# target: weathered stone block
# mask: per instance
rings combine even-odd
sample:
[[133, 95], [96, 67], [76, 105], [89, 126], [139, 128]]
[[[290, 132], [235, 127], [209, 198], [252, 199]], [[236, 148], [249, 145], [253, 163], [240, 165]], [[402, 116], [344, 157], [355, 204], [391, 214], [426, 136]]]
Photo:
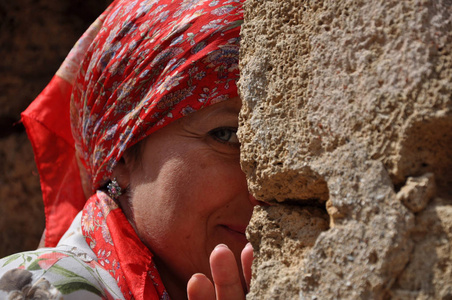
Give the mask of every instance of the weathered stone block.
[[[242, 143], [242, 167], [247, 175], [250, 189], [259, 200], [273, 203], [275, 207], [257, 209], [248, 231], [255, 250], [254, 278], [248, 299], [298, 298], [303, 299], [445, 299], [452, 296], [452, 244], [450, 211], [452, 207], [452, 0], [399, 1], [393, 0], [363, 1], [264, 1], [248, 0], [245, 4], [245, 21], [242, 32], [240, 93], [244, 103], [241, 114], [239, 136]], [[309, 215], [301, 215], [290, 222], [282, 224], [283, 217], [262, 216], [262, 210], [276, 210], [287, 202], [303, 209], [320, 209], [330, 219], [328, 228], [316, 226], [317, 238], [309, 244], [294, 244], [284, 251], [276, 251], [295, 232], [286, 232], [311, 224]], [[286, 233], [276, 239], [273, 226]]]

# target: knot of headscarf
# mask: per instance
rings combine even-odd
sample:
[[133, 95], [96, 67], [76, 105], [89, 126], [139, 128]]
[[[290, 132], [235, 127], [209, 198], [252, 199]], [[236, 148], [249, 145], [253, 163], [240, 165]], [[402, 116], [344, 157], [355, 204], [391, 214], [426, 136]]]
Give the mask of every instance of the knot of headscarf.
[[40, 175], [46, 212], [47, 232], [46, 245], [51, 246], [56, 242], [77, 212], [82, 209], [86, 197], [82, 192], [76, 156], [83, 168], [79, 171], [86, 174], [91, 194], [108, 180], [116, 164], [127, 149], [153, 132], [175, 120], [209, 105], [238, 96], [236, 82], [238, 78], [239, 33], [243, 18], [241, 0], [117, 0], [103, 13], [81, 38], [66, 59], [51, 82], [23, 114], [22, 119], [32, 142]]

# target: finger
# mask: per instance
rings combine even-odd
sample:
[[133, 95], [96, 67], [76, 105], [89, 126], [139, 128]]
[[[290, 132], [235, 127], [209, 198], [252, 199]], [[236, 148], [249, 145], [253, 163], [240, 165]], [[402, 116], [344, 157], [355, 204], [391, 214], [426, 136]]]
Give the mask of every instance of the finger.
[[187, 287], [187, 295], [189, 300], [215, 300], [215, 290], [213, 284], [204, 274], [198, 273], [192, 276], [188, 282]]
[[247, 291], [249, 291], [250, 284], [252, 273], [251, 266], [252, 268], [253, 256], [253, 249], [251, 243], [248, 243], [242, 251], [241, 255], [242, 269], [243, 273], [246, 283], [247, 287]]
[[245, 299], [244, 293], [240, 278], [238, 267], [233, 253], [226, 245], [220, 244], [215, 248], [210, 257], [211, 270], [216, 292], [217, 300], [232, 300]]

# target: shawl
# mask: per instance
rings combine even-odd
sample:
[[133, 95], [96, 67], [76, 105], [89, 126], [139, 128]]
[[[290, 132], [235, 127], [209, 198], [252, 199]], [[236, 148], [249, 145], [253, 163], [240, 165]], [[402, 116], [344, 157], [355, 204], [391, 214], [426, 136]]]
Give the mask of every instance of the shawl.
[[[127, 149], [155, 131], [182, 117], [205, 107], [237, 96], [239, 37], [240, 26], [243, 21], [242, 0], [115, 0], [91, 26], [78, 41], [48, 85], [22, 114], [22, 119], [33, 147], [40, 178], [46, 217], [45, 246], [50, 247], [55, 246], [78, 212], [85, 206], [84, 215], [88, 215], [88, 207], [98, 200], [95, 191], [107, 182], [116, 164]], [[109, 230], [116, 230], [119, 222], [125, 222], [123, 217], [114, 217]], [[115, 251], [122, 251], [120, 244]]]

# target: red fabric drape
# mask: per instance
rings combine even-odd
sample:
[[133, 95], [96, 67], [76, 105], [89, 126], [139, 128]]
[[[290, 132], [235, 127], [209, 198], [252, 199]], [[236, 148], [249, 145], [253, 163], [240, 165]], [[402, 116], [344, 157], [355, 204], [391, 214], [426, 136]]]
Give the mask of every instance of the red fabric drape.
[[46, 231], [45, 242], [46, 246], [55, 246], [78, 212], [83, 208], [85, 201], [77, 164], [75, 157], [74, 141], [71, 132], [69, 110], [69, 101], [64, 101], [71, 95], [72, 85], [55, 75], [52, 80], [36, 99], [22, 114], [22, 119], [33, 147], [35, 159], [40, 176], [40, 180], [46, 216]]
[[116, 280], [125, 298], [138, 300], [169, 299], [168, 295], [162, 282], [159, 274], [153, 261], [153, 255], [143, 244], [126, 218], [122, 211], [110, 197], [103, 192], [99, 191], [88, 200], [83, 211], [82, 220], [82, 231], [85, 236], [87, 241], [91, 248], [98, 257], [98, 261]]

